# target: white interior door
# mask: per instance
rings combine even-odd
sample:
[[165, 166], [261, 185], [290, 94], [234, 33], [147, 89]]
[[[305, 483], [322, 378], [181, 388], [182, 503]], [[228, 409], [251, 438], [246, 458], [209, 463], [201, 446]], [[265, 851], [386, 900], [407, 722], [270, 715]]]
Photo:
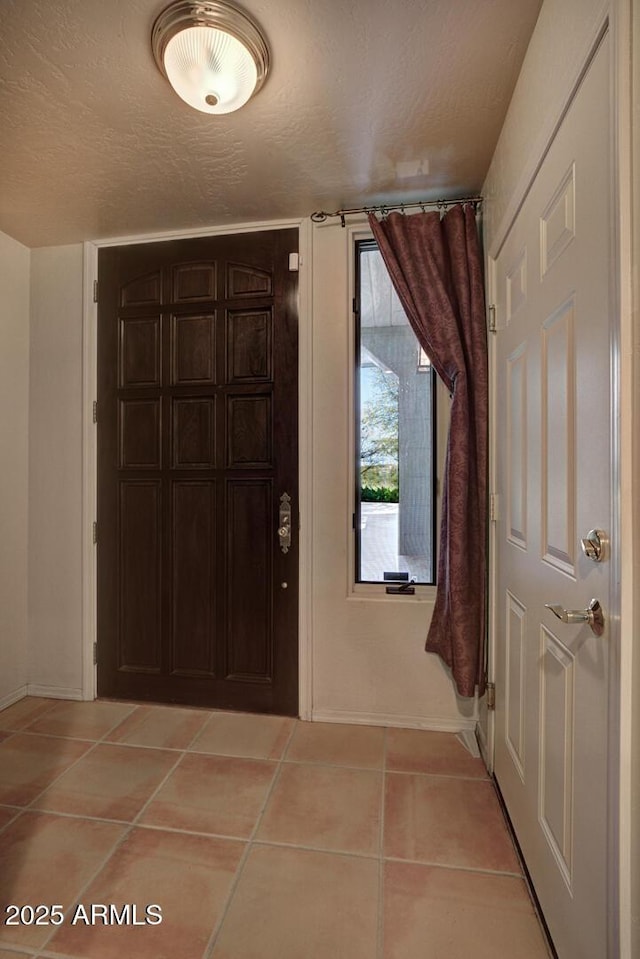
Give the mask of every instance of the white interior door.
[[[609, 681], [610, 549], [599, 563], [582, 554], [581, 539], [593, 528], [611, 531], [611, 282], [609, 40], [604, 37], [495, 264], [497, 321], [496, 356], [498, 411], [496, 441], [500, 516], [497, 529], [496, 696], [495, 772], [560, 959], [605, 959], [608, 955], [607, 914], [613, 877], [608, 874], [608, 687]], [[597, 637], [587, 623], [563, 623], [544, 604], [556, 604], [568, 610], [585, 610], [593, 597], [601, 601], [605, 619], [604, 634]]]

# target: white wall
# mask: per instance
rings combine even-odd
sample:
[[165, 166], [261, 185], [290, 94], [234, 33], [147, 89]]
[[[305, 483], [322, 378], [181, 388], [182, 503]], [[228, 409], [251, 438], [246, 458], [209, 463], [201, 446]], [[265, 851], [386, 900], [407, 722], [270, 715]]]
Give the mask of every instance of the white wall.
[[49, 695], [81, 698], [82, 676], [82, 562], [81, 535], [82, 501], [82, 294], [83, 245], [33, 249], [31, 257], [31, 308], [29, 440], [29, 691]]
[[351, 516], [353, 509], [352, 438], [350, 434], [352, 407], [350, 387], [352, 320], [349, 268], [353, 262], [352, 229], [342, 229], [338, 221], [316, 226], [313, 231], [312, 299], [313, 311], [313, 536], [313, 717], [317, 719], [406, 724], [445, 729], [459, 729], [472, 723], [474, 701], [457, 701], [450, 678], [437, 657], [423, 650], [433, 604], [434, 588], [423, 587], [421, 597], [388, 598], [378, 587], [362, 587], [362, 593], [352, 594]]
[[29, 249], [0, 232], [0, 411], [0, 462], [2, 466], [0, 473], [0, 708], [24, 694], [27, 681], [27, 553], [28, 519], [27, 490], [28, 476], [29, 330]]

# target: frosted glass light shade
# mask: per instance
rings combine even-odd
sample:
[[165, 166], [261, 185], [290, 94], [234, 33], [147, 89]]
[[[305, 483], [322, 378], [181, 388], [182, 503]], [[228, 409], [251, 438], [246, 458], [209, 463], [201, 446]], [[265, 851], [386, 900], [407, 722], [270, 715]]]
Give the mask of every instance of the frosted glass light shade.
[[178, 95], [191, 106], [200, 111], [210, 113], [229, 113], [243, 106], [250, 98], [255, 88], [257, 80], [256, 66], [247, 48], [231, 35], [209, 27], [192, 27], [179, 32], [168, 42], [164, 56], [164, 64], [168, 79]]
[[240, 9], [222, 0], [178, 0], [163, 11], [155, 22], [152, 33], [152, 46], [157, 65], [170, 82], [177, 94], [192, 107], [202, 112], [214, 114], [229, 113], [243, 106], [260, 87], [265, 80], [269, 65], [269, 51], [256, 24]]

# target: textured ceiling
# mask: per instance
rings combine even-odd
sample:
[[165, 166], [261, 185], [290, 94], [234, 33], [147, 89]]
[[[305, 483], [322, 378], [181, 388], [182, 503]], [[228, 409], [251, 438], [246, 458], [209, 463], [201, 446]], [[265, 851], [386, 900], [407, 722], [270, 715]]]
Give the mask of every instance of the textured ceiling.
[[381, 202], [474, 194], [481, 188], [542, 0], [244, 0], [244, 6], [261, 24], [272, 50], [272, 71], [260, 93], [237, 113], [218, 117], [198, 113], [180, 101], [157, 69], [150, 48], [150, 27], [167, 0], [0, 0], [0, 229], [29, 246], [220, 224], [305, 216], [318, 209]]

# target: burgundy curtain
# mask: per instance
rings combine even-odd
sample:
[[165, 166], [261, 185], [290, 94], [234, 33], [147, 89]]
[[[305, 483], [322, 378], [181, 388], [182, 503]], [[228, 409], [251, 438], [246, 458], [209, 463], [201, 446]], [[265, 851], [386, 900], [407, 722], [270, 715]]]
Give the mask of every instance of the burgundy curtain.
[[443, 490], [441, 531], [436, 601], [425, 649], [438, 654], [449, 667], [460, 696], [472, 697], [477, 684], [481, 696], [484, 692], [485, 592], [486, 563], [488, 372], [483, 273], [474, 209], [470, 206], [455, 205], [441, 218], [438, 211], [409, 215], [392, 213], [380, 222], [370, 213], [369, 221], [398, 296], [418, 339], [452, 396], [450, 423]]

